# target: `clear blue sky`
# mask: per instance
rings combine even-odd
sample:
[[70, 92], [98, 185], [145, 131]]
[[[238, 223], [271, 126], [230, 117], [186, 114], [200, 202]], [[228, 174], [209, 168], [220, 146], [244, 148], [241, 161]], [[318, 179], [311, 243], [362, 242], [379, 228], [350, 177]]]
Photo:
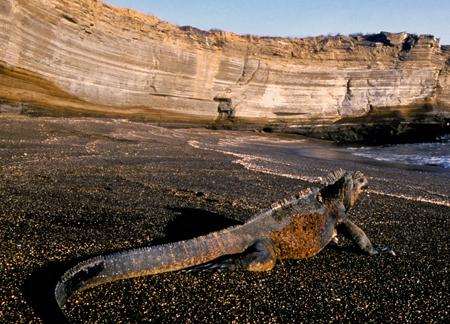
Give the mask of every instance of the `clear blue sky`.
[[206, 30], [216, 28], [241, 34], [250, 34], [272, 36], [310, 36], [342, 33], [347, 34], [359, 32], [368, 33], [383, 31], [397, 32], [404, 31], [420, 34], [433, 34], [441, 39], [441, 44], [450, 44], [450, 0], [277, 0], [136, 0], [102, 0], [106, 2], [117, 6], [132, 8], [145, 13], [155, 15], [166, 21], [179, 25], [189, 25]]

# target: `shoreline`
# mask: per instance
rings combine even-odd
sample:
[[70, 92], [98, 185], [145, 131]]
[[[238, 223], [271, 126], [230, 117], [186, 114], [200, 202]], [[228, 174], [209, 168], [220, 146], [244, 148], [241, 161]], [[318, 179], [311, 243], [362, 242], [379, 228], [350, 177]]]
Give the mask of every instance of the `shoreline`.
[[358, 117], [344, 117], [338, 120], [312, 119], [285, 121], [272, 121], [268, 119], [255, 120], [238, 118], [223, 119], [217, 118], [196, 118], [192, 116], [173, 115], [169, 112], [162, 110], [155, 111], [153, 117], [137, 114], [136, 116], [118, 112], [108, 113], [104, 111], [93, 112], [62, 109], [55, 110], [27, 104], [14, 105], [0, 102], [0, 114], [16, 114], [36, 118], [44, 117], [55, 118], [85, 118], [114, 119], [124, 119], [134, 122], [141, 122], [157, 126], [176, 129], [183, 128], [197, 128], [202, 127], [213, 130], [252, 131], [280, 134], [290, 134], [331, 141], [341, 145], [368, 145], [373, 146], [389, 144], [396, 144], [430, 142], [435, 142], [439, 137], [450, 135], [450, 114], [445, 111], [430, 111], [427, 105], [416, 105], [405, 117], [400, 113], [404, 107], [393, 107], [381, 109], [377, 112], [371, 112], [366, 115]]
[[[360, 169], [370, 177], [371, 192], [365, 195], [351, 213], [351, 218], [366, 231], [373, 243], [389, 245], [397, 252], [398, 258], [361, 256], [345, 239], [338, 248], [327, 248], [314, 258], [279, 262], [273, 271], [266, 273], [193, 274], [171, 273], [117, 282], [76, 294], [69, 302], [66, 309], [71, 320], [79, 322], [109, 320], [136, 321], [153, 320], [163, 322], [260, 321], [269, 322], [294, 321], [308, 318], [314, 321], [444, 321], [448, 316], [449, 293], [446, 285], [448, 274], [448, 236], [450, 207], [388, 196], [394, 192], [428, 198], [448, 194], [448, 184], [442, 177], [426, 170], [400, 169], [388, 164], [369, 165], [356, 161], [291, 154], [297, 148], [310, 140], [281, 138], [276, 135], [234, 131], [224, 132], [200, 129], [166, 129], [146, 124], [122, 120], [73, 118], [33, 118], [0, 114], [2, 125], [0, 132], [0, 197], [3, 203], [0, 207], [0, 269], [2, 281], [0, 285], [0, 320], [14, 322], [52, 320], [52, 290], [60, 275], [75, 261], [114, 251], [184, 239], [244, 221], [276, 200], [315, 184], [303, 181], [326, 176], [327, 170], [339, 168]], [[283, 177], [279, 174], [294, 174], [297, 178]], [[199, 148], [188, 144], [195, 140]], [[269, 169], [273, 174], [261, 172]]]

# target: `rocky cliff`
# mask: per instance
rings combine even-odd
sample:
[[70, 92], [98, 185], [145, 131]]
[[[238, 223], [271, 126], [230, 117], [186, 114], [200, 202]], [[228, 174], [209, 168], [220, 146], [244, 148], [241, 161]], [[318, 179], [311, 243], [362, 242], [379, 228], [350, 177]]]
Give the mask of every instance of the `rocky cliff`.
[[179, 27], [149, 16], [126, 9], [118, 9], [96, 0], [0, 0], [0, 99], [3, 107], [39, 108], [58, 113], [104, 114], [160, 121], [212, 122], [218, 118], [261, 123], [335, 121], [348, 116], [362, 116], [392, 109], [404, 116], [419, 111], [450, 113], [450, 83], [449, 72], [450, 50], [440, 45], [438, 39], [427, 35], [418, 36], [405, 33], [324, 37], [297, 39], [245, 36], [219, 31], [206, 32], [190, 27]]

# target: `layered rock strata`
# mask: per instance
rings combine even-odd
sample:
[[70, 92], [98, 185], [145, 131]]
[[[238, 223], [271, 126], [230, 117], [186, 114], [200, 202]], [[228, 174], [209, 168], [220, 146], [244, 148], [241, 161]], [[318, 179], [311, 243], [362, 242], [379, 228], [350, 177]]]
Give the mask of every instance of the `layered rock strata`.
[[0, 5], [0, 97], [3, 107], [41, 108], [56, 113], [72, 113], [119, 116], [159, 121], [213, 122], [219, 118], [262, 124], [332, 122], [345, 117], [356, 117], [394, 109], [402, 118], [417, 111], [448, 114], [450, 110], [449, 48], [439, 45], [439, 40], [432, 36], [424, 35], [418, 36], [405, 33], [304, 38], [300, 39], [245, 36], [219, 31], [204, 32], [191, 27], [179, 27], [149, 16], [126, 9], [118, 9], [96, 0], [1, 0]]

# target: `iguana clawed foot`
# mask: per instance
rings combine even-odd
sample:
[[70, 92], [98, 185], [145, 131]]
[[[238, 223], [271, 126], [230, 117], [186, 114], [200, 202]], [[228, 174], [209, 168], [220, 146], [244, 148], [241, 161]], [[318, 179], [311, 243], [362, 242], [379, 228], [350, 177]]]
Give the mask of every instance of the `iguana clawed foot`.
[[219, 272], [232, 271], [240, 268], [239, 263], [237, 258], [230, 257], [230, 258], [215, 262], [210, 262], [199, 265], [186, 270], [185, 272], [191, 273], [200, 272]]
[[361, 251], [369, 255], [375, 255], [379, 254], [384, 253], [394, 256], [396, 256], [395, 252], [387, 246], [383, 245], [372, 245], [369, 239], [362, 229], [348, 219], [344, 219], [338, 227], [338, 232], [342, 234], [354, 242], [356, 246], [358, 246]]
[[339, 240], [337, 236], [333, 236], [330, 242], [330, 243], [336, 245], [336, 246], [339, 245]]
[[200, 265], [187, 270], [187, 272], [221, 272], [238, 270], [259, 271], [267, 271], [272, 269], [275, 265], [276, 261], [276, 257], [273, 244], [270, 240], [262, 239], [257, 241], [242, 253], [233, 255], [225, 259], [215, 262], [211, 262]]
[[392, 256], [396, 256], [396, 253], [389, 247], [385, 245], [378, 244], [374, 246], [373, 245], [373, 249], [374, 253], [372, 254], [388, 254]]

